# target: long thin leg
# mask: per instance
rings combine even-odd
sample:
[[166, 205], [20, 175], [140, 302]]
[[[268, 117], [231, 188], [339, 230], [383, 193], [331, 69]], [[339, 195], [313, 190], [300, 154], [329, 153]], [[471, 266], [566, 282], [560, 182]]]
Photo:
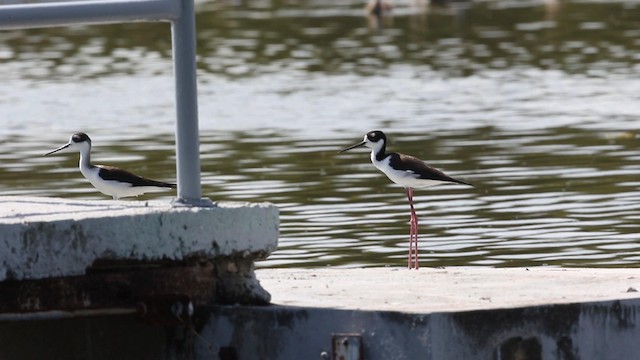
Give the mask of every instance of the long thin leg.
[[408, 261], [408, 268], [410, 269], [412, 268], [412, 264], [413, 242], [413, 216], [412, 195], [411, 188], [406, 187], [407, 196], [408, 200], [411, 207], [410, 229], [410, 240], [409, 244]]
[[406, 188], [411, 211], [410, 228], [410, 243], [408, 259], [408, 267], [410, 270], [413, 266], [415, 269], [419, 269], [418, 258], [418, 222], [416, 214], [414, 209], [413, 202], [413, 190], [410, 186]]
[[[414, 209], [413, 214], [414, 222], [413, 220], [414, 228], [413, 232], [414, 236], [414, 267], [416, 270], [419, 269], [419, 265], [418, 244], [418, 218]], [[412, 192], [412, 201], [413, 199], [413, 190]]]

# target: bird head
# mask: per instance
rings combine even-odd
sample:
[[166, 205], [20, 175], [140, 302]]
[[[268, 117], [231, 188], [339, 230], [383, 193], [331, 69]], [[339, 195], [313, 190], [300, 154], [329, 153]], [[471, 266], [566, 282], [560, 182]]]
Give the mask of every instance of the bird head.
[[46, 156], [58, 152], [67, 152], [72, 151], [79, 152], [83, 152], [83, 148], [88, 150], [91, 146], [91, 140], [87, 134], [80, 132], [72, 135], [67, 143], [54, 150], [44, 154]]
[[382, 131], [377, 130], [371, 131], [366, 134], [362, 142], [358, 143], [340, 151], [340, 153], [356, 148], [365, 146], [366, 147], [374, 149], [378, 149], [384, 146], [386, 141], [386, 136]]

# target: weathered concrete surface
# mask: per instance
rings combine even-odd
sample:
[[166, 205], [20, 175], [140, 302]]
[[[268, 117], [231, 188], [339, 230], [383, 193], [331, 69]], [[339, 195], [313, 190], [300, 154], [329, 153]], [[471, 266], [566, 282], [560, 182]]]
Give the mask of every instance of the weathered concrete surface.
[[[99, 314], [102, 309], [137, 309], [169, 299], [182, 299], [196, 307], [214, 304], [267, 305], [270, 300], [270, 294], [261, 287], [254, 274], [254, 264], [252, 260], [217, 257], [210, 259], [199, 258], [180, 262], [101, 262], [88, 269], [85, 275], [28, 280], [7, 280], [0, 283], [0, 322], [6, 319], [25, 320], [35, 318], [46, 318], [48, 312], [64, 312], [60, 316], [72, 316], [89, 311]], [[170, 314], [170, 305], [157, 311]], [[152, 318], [158, 317], [143, 311], [139, 315]]]
[[[75, 318], [58, 321], [0, 322], [0, 358], [37, 359], [41, 358], [98, 359], [152, 358], [157, 359], [220, 359], [265, 360], [332, 359], [332, 339], [334, 335], [349, 333], [362, 338], [364, 360], [440, 360], [444, 359], [485, 360], [636, 360], [640, 351], [640, 293], [627, 290], [638, 287], [638, 269], [476, 268], [421, 269], [417, 271], [395, 268], [358, 269], [267, 269], [257, 270], [258, 277], [278, 305], [266, 306], [209, 305], [197, 306], [190, 323], [161, 327], [142, 325], [132, 315], [91, 318]], [[33, 338], [43, 340], [33, 347]]]
[[343, 269], [324, 268], [320, 269], [263, 269], [255, 272], [263, 287], [272, 293], [272, 303], [293, 306], [400, 312], [409, 313], [449, 312], [587, 302], [640, 298], [640, 269], [560, 268], [541, 267], [519, 268], [455, 267], [442, 269], [422, 268], [418, 271], [401, 268], [383, 268]]
[[33, 279], [81, 275], [97, 260], [127, 260], [156, 261], [160, 260], [181, 261], [194, 258], [231, 257], [263, 258], [276, 249], [279, 232], [279, 217], [277, 207], [264, 203], [216, 203], [210, 207], [173, 206], [169, 203], [157, 201], [119, 201], [105, 200], [97, 201], [28, 197], [0, 197], [0, 281], [8, 279], [14, 280]]
[[362, 336], [363, 358], [367, 360], [418, 359], [432, 360], [449, 359], [552, 360], [600, 360], [604, 359], [635, 360], [640, 352], [640, 294], [632, 289], [640, 289], [640, 269], [567, 269], [538, 267], [534, 268], [460, 268], [408, 270], [401, 268], [337, 269], [257, 269], [257, 276], [263, 286], [273, 294], [271, 307], [213, 307], [199, 333], [210, 343], [198, 343], [198, 358], [204, 359], [211, 355], [211, 348], [233, 353], [239, 359], [332, 359], [331, 339], [334, 334], [350, 333]]
[[0, 322], [0, 359], [190, 359], [295, 360], [332, 359], [332, 335], [339, 333], [352, 333], [360, 335], [364, 346], [364, 360], [637, 360], [640, 352], [640, 301], [636, 299], [593, 303], [553, 305], [523, 308], [418, 314], [382, 311], [341, 310], [334, 309], [275, 306], [248, 307], [244, 306], [213, 306], [197, 308], [193, 326], [151, 326], [131, 316], [76, 318], [54, 321]]
[[204, 340], [196, 342], [196, 359], [222, 358], [222, 352], [235, 355], [227, 359], [260, 360], [334, 359], [332, 352], [332, 337], [336, 334], [356, 334], [362, 338], [364, 360], [561, 360], [638, 360], [640, 352], [640, 298], [627, 300], [538, 306], [519, 308], [417, 314], [387, 311], [341, 310], [326, 308], [288, 307], [283, 306], [261, 307], [234, 307], [224, 306], [211, 308], [208, 313], [209, 317], [198, 330]]

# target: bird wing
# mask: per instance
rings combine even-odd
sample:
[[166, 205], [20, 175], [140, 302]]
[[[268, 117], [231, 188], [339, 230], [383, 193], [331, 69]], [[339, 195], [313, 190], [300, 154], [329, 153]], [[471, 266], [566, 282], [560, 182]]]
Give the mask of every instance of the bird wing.
[[390, 165], [397, 169], [406, 171], [414, 174], [417, 179], [435, 180], [439, 181], [450, 182], [468, 185], [472, 185], [465, 182], [451, 177], [439, 170], [426, 164], [425, 162], [415, 157], [403, 154], [391, 153]]
[[132, 184], [132, 186], [152, 186], [161, 187], [174, 188], [177, 186], [174, 184], [168, 183], [154, 180], [139, 176], [120, 168], [110, 166], [100, 165], [95, 165], [100, 169], [99, 172], [100, 177], [106, 180], [119, 180], [128, 182]]

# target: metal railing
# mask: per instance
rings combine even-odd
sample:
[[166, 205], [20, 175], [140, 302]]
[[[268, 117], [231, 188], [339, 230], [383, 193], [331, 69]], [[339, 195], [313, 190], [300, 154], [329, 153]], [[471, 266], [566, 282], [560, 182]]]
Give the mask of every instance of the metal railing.
[[176, 163], [178, 194], [178, 202], [200, 204], [201, 196], [198, 121], [197, 105], [195, 16], [193, 0], [107, 0], [101, 1], [56, 2], [48, 3], [12, 5], [0, 5], [0, 30], [62, 26], [81, 24], [102, 24], [144, 21], [166, 21], [172, 24], [172, 46], [177, 119], [176, 124]]

